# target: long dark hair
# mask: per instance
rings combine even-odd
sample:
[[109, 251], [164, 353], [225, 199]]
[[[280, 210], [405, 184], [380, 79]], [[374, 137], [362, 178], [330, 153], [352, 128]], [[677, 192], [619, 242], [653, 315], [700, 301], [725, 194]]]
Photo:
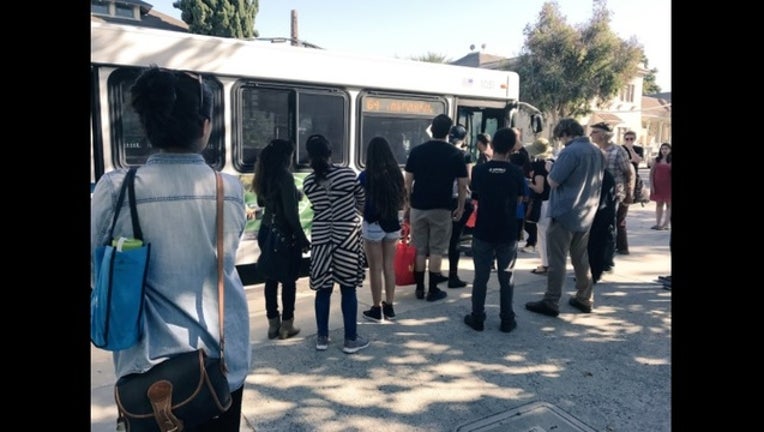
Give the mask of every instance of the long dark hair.
[[366, 163], [366, 170], [368, 194], [370, 201], [379, 212], [381, 217], [387, 218], [397, 218], [397, 212], [403, 207], [405, 194], [403, 174], [392, 152], [389, 142], [383, 137], [378, 136], [371, 139], [367, 148]]
[[328, 139], [322, 135], [318, 134], [310, 135], [306, 142], [306, 147], [310, 160], [310, 165], [315, 174], [316, 180], [324, 180], [331, 166], [330, 160], [332, 152], [332, 146]]
[[153, 147], [163, 149], [175, 148], [193, 150], [203, 134], [204, 120], [211, 118], [212, 104], [212, 93], [199, 76], [188, 72], [161, 69], [153, 65], [143, 71], [131, 88], [131, 105], [138, 115], [147, 137]]
[[666, 162], [671, 164], [672, 160], [672, 154], [671, 150], [672, 150], [671, 144], [667, 143], [662, 143], [660, 147], [659, 146], [658, 154], [655, 159], [655, 162], [658, 163], [663, 159], [663, 155], [660, 149], [665, 146], [666, 147], [670, 150], [667, 156], [666, 157]]
[[289, 171], [295, 146], [291, 141], [282, 139], [273, 139], [260, 153], [256, 162], [254, 176], [252, 182], [252, 189], [258, 197], [266, 197], [270, 192], [272, 183], [278, 173], [284, 171]]

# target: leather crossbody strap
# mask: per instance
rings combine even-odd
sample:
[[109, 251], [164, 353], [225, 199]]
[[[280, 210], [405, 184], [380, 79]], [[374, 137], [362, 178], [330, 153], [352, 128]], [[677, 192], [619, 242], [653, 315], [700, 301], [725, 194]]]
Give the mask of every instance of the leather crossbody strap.
[[224, 213], [223, 209], [224, 197], [224, 188], [221, 174], [216, 171], [216, 214], [217, 260], [219, 312], [220, 346], [220, 357], [221, 363], [224, 373], [228, 372], [224, 356], [224, 348], [225, 344], [224, 333], [224, 269], [223, 263], [224, 257]]

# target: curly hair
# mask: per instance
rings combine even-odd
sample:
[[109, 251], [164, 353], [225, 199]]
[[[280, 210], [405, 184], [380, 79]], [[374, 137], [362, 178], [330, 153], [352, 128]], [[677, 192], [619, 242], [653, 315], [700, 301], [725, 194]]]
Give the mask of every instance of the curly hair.
[[397, 214], [404, 204], [405, 194], [403, 174], [392, 152], [389, 142], [383, 137], [378, 136], [371, 139], [368, 146], [366, 158], [367, 187], [369, 192], [368, 196], [373, 206], [378, 210], [381, 217], [388, 219], [397, 218]]
[[255, 166], [254, 176], [252, 182], [252, 189], [258, 197], [267, 197], [270, 191], [271, 183], [278, 173], [284, 171], [289, 171], [292, 161], [292, 157], [295, 147], [291, 141], [283, 139], [273, 139], [260, 153], [257, 159]]
[[200, 77], [187, 72], [162, 69], [152, 64], [140, 74], [131, 89], [131, 105], [137, 114], [148, 139], [153, 147], [162, 149], [175, 148], [193, 150], [204, 131], [204, 120], [211, 118], [212, 104], [212, 93]]

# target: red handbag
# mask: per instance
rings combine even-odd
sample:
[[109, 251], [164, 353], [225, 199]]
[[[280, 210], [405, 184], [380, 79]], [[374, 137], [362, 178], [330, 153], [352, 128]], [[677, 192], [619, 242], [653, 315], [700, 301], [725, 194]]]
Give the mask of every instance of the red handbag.
[[468, 218], [465, 224], [466, 227], [470, 228], [474, 228], [475, 226], [478, 208], [478, 202], [477, 200], [473, 200], [473, 211]]
[[416, 258], [416, 250], [414, 246], [410, 244], [410, 227], [409, 223], [404, 221], [401, 230], [401, 237], [396, 246], [394, 263], [395, 275], [395, 285], [399, 286], [415, 284], [414, 271], [414, 266]]

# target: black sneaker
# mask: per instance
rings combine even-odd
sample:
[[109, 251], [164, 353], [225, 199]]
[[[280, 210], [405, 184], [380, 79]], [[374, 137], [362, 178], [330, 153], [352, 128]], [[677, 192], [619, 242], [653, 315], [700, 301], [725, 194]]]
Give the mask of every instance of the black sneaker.
[[430, 273], [430, 280], [436, 285], [449, 280], [449, 278], [448, 277], [438, 273]]
[[470, 327], [477, 331], [483, 331], [484, 329], [484, 320], [481, 320], [477, 318], [476, 318], [472, 313], [468, 314], [464, 317], [464, 323]]
[[431, 288], [428, 292], [426, 298], [427, 302], [433, 302], [447, 297], [447, 293], [437, 288]]
[[591, 313], [592, 309], [591, 305], [587, 305], [576, 298], [575, 297], [571, 297], [568, 303], [572, 306], [584, 313]]
[[515, 329], [517, 326], [516, 320], [512, 319], [514, 320], [508, 321], [502, 321], [500, 325], [500, 331], [506, 333], [508, 333]]
[[424, 293], [424, 289], [420, 289], [418, 287], [415, 291], [415, 295], [417, 299], [424, 299], [425, 295]]
[[382, 303], [382, 311], [385, 319], [388, 320], [394, 320], [396, 315], [395, 314], [394, 309], [392, 304], [389, 304], [384, 301]]
[[377, 306], [372, 306], [369, 310], [365, 311], [362, 312], [363, 316], [367, 319], [374, 322], [378, 322], [378, 323], [382, 321], [382, 314], [381, 307]]
[[559, 315], [559, 311], [555, 309], [547, 302], [542, 300], [535, 302], [529, 302], [525, 304], [525, 308], [530, 311], [553, 317], [557, 317]]
[[463, 288], [467, 286], [467, 283], [461, 280], [457, 277], [451, 278], [449, 278], [448, 283], [448, 288]]

